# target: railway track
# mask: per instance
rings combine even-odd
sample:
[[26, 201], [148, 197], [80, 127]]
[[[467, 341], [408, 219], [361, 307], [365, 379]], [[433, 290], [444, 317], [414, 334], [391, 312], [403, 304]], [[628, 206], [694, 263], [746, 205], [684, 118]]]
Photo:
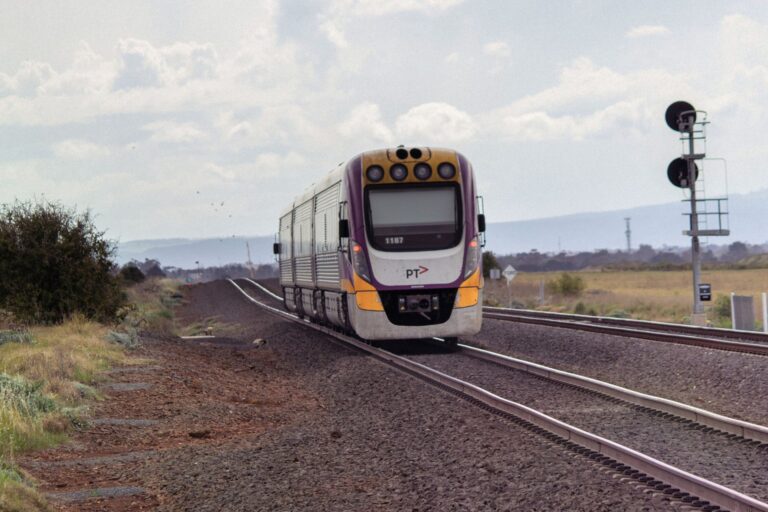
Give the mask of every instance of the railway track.
[[[248, 300], [278, 316], [300, 323], [327, 335], [337, 342], [364, 352], [401, 370], [448, 391], [472, 403], [501, 416], [597, 464], [601, 464], [621, 476], [654, 492], [665, 494], [673, 501], [705, 510], [768, 511], [768, 504], [752, 497], [683, 470], [610, 440], [566, 423], [529, 407], [504, 398], [472, 383], [447, 374], [413, 360], [366, 344], [356, 339], [305, 321], [255, 298], [233, 281], [229, 281]], [[663, 416], [701, 425], [704, 430], [712, 433], [723, 432], [734, 438], [741, 438], [760, 446], [768, 439], [768, 429], [711, 413], [682, 404], [638, 393], [594, 380], [463, 345], [461, 349], [474, 357], [517, 369], [524, 365], [524, 371], [556, 381], [569, 386], [574, 386], [633, 404], [637, 407], [657, 411]], [[257, 283], [247, 280], [252, 285], [267, 293], [277, 302], [280, 298]]]
[[483, 307], [484, 318], [533, 324], [644, 339], [703, 347], [720, 350], [768, 356], [768, 335], [762, 333], [747, 331], [741, 331], [636, 320], [545, 312], [491, 307]]

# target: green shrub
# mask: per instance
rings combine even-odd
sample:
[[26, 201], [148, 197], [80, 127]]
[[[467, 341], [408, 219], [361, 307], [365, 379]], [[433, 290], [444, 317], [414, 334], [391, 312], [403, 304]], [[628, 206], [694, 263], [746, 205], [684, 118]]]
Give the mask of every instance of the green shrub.
[[731, 298], [727, 295], [718, 295], [715, 300], [712, 306], [712, 311], [716, 318], [721, 319], [731, 319]]
[[110, 341], [119, 344], [126, 348], [131, 349], [138, 347], [140, 345], [140, 341], [138, 332], [135, 328], [128, 326], [125, 332], [109, 331], [107, 338]]
[[42, 391], [42, 382], [34, 383], [28, 381], [18, 376], [11, 376], [4, 373], [0, 373], [0, 395], [4, 406], [9, 406], [14, 408], [26, 416], [34, 416], [42, 413], [53, 412], [56, 408], [56, 404], [53, 399], [46, 395]]
[[41, 323], [57, 323], [77, 313], [96, 320], [111, 321], [125, 299], [118, 279], [111, 274], [113, 264], [111, 260], [115, 249], [114, 244], [104, 238], [104, 233], [97, 230], [89, 212], [78, 214], [57, 204], [48, 202], [26, 203], [0, 206], [0, 307], [10, 312], [21, 322]]
[[490, 275], [490, 270], [496, 268], [501, 268], [495, 255], [492, 251], [484, 251], [482, 255], [482, 260], [483, 276], [488, 279]]
[[34, 342], [34, 338], [32, 336], [28, 331], [24, 330], [20, 331], [0, 331], [0, 345], [7, 343], [16, 343], [29, 344]]
[[550, 280], [546, 283], [547, 289], [550, 293], [558, 295], [575, 297], [582, 294], [586, 287], [584, 280], [580, 276], [567, 273], [563, 273], [555, 279]]
[[122, 267], [118, 275], [128, 284], [137, 284], [143, 282], [146, 278], [144, 273], [135, 265], [129, 263]]

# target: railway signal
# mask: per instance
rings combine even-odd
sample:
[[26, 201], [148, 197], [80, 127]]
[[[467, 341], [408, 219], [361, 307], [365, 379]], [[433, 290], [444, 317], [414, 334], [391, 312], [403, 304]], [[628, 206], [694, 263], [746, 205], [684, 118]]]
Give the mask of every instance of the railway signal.
[[[706, 112], [697, 110], [689, 103], [682, 100], [670, 104], [665, 113], [665, 121], [669, 128], [680, 133], [680, 139], [683, 144], [682, 156], [671, 161], [667, 169], [667, 178], [675, 186], [689, 191], [690, 213], [690, 227], [682, 233], [691, 237], [691, 249], [693, 284], [693, 306], [692, 323], [702, 325], [706, 323], [702, 301], [711, 300], [711, 285], [701, 283], [701, 271], [700, 236], [729, 236], [729, 230], [723, 228], [723, 220], [727, 215], [727, 211], [723, 211], [721, 205], [727, 202], [727, 197], [708, 199], [704, 198], [703, 183], [699, 181], [700, 171], [695, 161], [705, 159], [706, 153], [704, 149], [706, 141], [705, 127], [708, 123]], [[717, 216], [717, 229], [708, 229], [705, 217], [709, 215]], [[712, 212], [708, 211], [708, 205], [714, 201], [717, 205], [717, 210]], [[705, 220], [703, 230], [700, 221], [702, 216]], [[697, 146], [702, 149], [697, 152]]]

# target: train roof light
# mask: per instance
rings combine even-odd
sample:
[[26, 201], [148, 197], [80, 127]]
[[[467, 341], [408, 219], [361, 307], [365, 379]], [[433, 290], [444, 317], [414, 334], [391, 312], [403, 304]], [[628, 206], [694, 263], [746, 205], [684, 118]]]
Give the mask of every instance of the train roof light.
[[410, 151], [410, 156], [414, 159], [418, 159], [422, 157], [422, 151], [418, 148], [412, 148]]
[[380, 182], [384, 175], [384, 170], [381, 166], [377, 165], [372, 165], [367, 168], [366, 175], [367, 179], [372, 182]]
[[390, 175], [394, 181], [402, 181], [406, 178], [408, 173], [407, 169], [404, 165], [400, 164], [394, 164], [390, 169]]
[[408, 151], [404, 148], [401, 147], [396, 150], [396, 155], [399, 159], [403, 160], [407, 158], [408, 156]]
[[452, 179], [456, 173], [456, 169], [454, 165], [450, 163], [446, 162], [442, 163], [438, 166], [438, 173], [442, 179]]
[[423, 163], [418, 163], [414, 168], [414, 173], [417, 178], [421, 180], [426, 180], [430, 178], [432, 174], [432, 169], [429, 164]]

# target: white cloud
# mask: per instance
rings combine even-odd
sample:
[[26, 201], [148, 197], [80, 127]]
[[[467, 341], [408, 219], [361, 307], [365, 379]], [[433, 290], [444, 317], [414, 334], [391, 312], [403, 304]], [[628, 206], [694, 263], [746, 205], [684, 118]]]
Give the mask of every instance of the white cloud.
[[580, 57], [562, 69], [557, 85], [517, 100], [507, 107], [508, 111], [520, 113], [542, 110], [551, 110], [560, 108], [582, 100], [595, 101], [603, 101], [607, 99], [620, 97], [627, 92], [632, 85], [627, 77], [606, 67], [596, 67], [591, 60], [585, 57]]
[[110, 151], [107, 147], [96, 144], [86, 140], [69, 139], [60, 142], [53, 145], [53, 150], [56, 157], [64, 159], [83, 160], [102, 158], [106, 157], [110, 155]]
[[223, 139], [234, 148], [244, 148], [278, 143], [289, 144], [293, 146], [311, 143], [312, 139], [319, 137], [320, 132], [313, 122], [309, 119], [308, 114], [302, 106], [286, 104], [264, 108], [259, 114], [240, 114], [234, 111], [227, 111], [218, 115], [214, 124]]
[[580, 57], [562, 69], [558, 84], [515, 101], [505, 107], [493, 111], [485, 115], [483, 124], [491, 134], [500, 134], [513, 140], [551, 140], [560, 139], [581, 140], [588, 137], [630, 127], [646, 130], [654, 124], [666, 105], [680, 94], [692, 95], [692, 88], [686, 82], [695, 78], [662, 70], [648, 69], [621, 73], [606, 67], [599, 67], [586, 58]]
[[13, 94], [26, 97], [32, 97], [37, 95], [42, 87], [53, 78], [56, 74], [52, 67], [48, 63], [25, 61], [14, 75], [9, 75], [0, 73], [0, 95], [8, 95]]
[[211, 44], [185, 43], [177, 43], [164, 47], [156, 47], [147, 41], [132, 39], [122, 39], [118, 46], [120, 66], [114, 81], [114, 89], [128, 89], [144, 87], [155, 87], [184, 84], [192, 80], [215, 79], [218, 63], [218, 54]]
[[405, 139], [408, 144], [452, 143], [465, 141], [473, 137], [477, 130], [476, 124], [469, 114], [460, 110], [453, 106], [445, 103], [434, 102], [420, 105], [412, 108], [396, 120], [396, 131], [399, 138]]
[[661, 35], [664, 34], [669, 33], [669, 29], [663, 25], [640, 25], [632, 28], [626, 32], [625, 36], [630, 39]]
[[188, 143], [204, 139], [206, 135], [198, 126], [193, 123], [179, 123], [171, 121], [156, 121], [143, 126], [143, 129], [152, 132], [151, 140], [155, 142]]
[[511, 55], [511, 51], [507, 43], [500, 41], [496, 41], [487, 43], [483, 47], [483, 53], [489, 56], [499, 58], [506, 58]]
[[391, 131], [381, 119], [381, 111], [377, 104], [366, 102], [355, 107], [347, 118], [339, 126], [338, 131], [343, 137], [367, 139], [374, 142], [388, 144], [393, 142], [393, 135]]
[[460, 53], [456, 52], [452, 52], [445, 57], [444, 60], [445, 63], [450, 65], [459, 62], [461, 56]]
[[615, 130], [622, 130], [635, 127], [642, 123], [654, 113], [647, 110], [643, 102], [635, 100], [619, 102], [587, 115], [579, 116], [568, 115], [554, 116], [542, 111], [533, 112], [517, 115], [510, 115], [501, 119], [500, 130], [503, 136], [515, 141], [537, 141], [557, 139], [563, 139], [582, 140], [588, 137], [605, 133]]
[[340, 48], [348, 48], [349, 44], [345, 31], [346, 26], [356, 18], [361, 18], [385, 16], [406, 12], [420, 12], [429, 14], [446, 10], [464, 2], [464, 0], [332, 0], [328, 8], [320, 16], [320, 29], [333, 44]]

